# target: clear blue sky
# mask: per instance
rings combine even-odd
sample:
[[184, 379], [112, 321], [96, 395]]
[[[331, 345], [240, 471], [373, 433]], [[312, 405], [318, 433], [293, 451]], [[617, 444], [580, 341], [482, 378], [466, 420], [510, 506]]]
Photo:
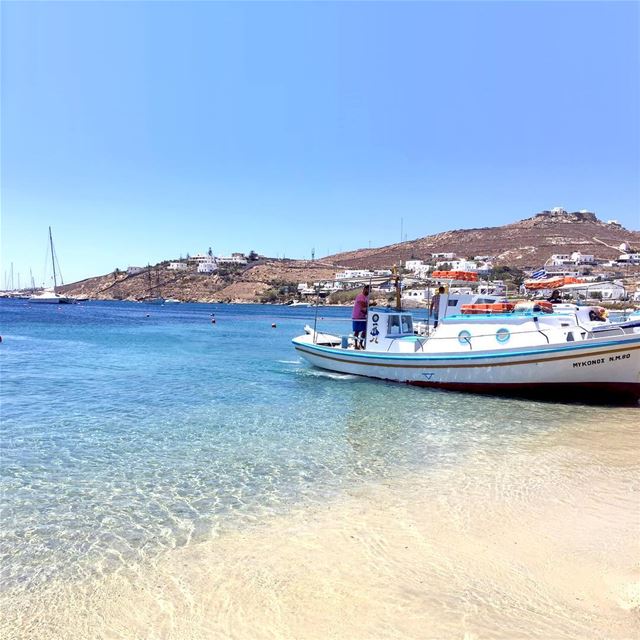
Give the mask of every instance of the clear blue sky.
[[317, 254], [399, 242], [402, 227], [408, 239], [450, 229], [505, 224], [557, 205], [570, 210], [588, 209], [635, 229], [640, 228], [640, 11], [636, 2], [405, 2], [233, 2], [66, 2], [2, 2], [2, 280], [12, 261], [23, 282], [31, 266], [38, 282], [43, 276], [48, 224], [52, 226], [65, 281], [212, 249], [217, 254], [254, 250], [270, 256], [309, 257], [314, 246]]

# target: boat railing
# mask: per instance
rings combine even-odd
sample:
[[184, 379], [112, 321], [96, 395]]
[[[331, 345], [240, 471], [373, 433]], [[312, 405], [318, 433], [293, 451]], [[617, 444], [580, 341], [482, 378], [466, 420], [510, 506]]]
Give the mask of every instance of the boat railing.
[[[441, 336], [433, 333], [427, 336], [414, 336], [416, 342], [420, 343], [420, 348], [415, 350], [423, 350], [426, 343], [433, 341], [455, 341], [459, 344], [468, 344], [469, 350], [473, 350], [472, 340], [476, 342], [480, 339], [491, 338], [497, 338], [497, 332], [474, 334], [469, 333], [467, 329], [463, 329], [458, 335]], [[513, 336], [524, 336], [529, 334], [542, 335], [548, 345], [552, 342], [549, 337], [545, 332], [540, 329], [527, 330], [510, 332], [508, 340]], [[387, 352], [391, 351], [393, 345], [398, 341], [405, 340], [413, 336], [387, 336], [390, 340], [386, 349]]]
[[626, 336], [629, 333], [625, 327], [617, 324], [612, 324], [603, 325], [595, 330], [588, 330], [587, 334], [589, 338], [597, 338], [599, 333], [609, 333], [613, 331], [619, 331], [622, 336]]

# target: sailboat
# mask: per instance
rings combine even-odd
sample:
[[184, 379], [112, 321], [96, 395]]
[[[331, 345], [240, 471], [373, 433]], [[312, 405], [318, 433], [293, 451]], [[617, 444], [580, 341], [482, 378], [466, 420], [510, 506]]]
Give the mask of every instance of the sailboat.
[[53, 271], [53, 276], [54, 284], [53, 289], [45, 289], [41, 292], [28, 298], [29, 302], [36, 303], [61, 304], [68, 304], [74, 302], [71, 298], [61, 295], [56, 292], [57, 284], [56, 261], [52, 237], [51, 227], [49, 227], [49, 237]]
[[[148, 283], [148, 297], [141, 301], [147, 304], [161, 305], [165, 303], [165, 299], [160, 296], [154, 296], [153, 293], [154, 288], [152, 282], [151, 266], [149, 264], [147, 267]], [[159, 291], [159, 279], [155, 288]]]

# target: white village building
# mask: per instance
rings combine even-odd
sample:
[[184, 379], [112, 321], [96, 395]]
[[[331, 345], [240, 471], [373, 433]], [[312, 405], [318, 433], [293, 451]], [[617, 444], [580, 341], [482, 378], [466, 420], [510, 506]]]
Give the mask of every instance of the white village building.
[[209, 256], [209, 260], [205, 261], [199, 263], [197, 269], [197, 273], [211, 274], [218, 270], [218, 264], [215, 258]]

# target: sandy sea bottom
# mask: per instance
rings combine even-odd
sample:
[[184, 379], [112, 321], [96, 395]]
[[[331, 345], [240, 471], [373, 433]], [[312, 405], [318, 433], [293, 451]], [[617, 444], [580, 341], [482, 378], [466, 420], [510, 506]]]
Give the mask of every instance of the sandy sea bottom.
[[541, 638], [640, 638], [640, 428], [628, 423], [560, 429], [533, 439], [519, 451], [480, 452], [462, 466], [397, 476], [361, 486], [332, 501], [298, 509], [193, 545], [168, 551], [147, 562], [80, 583], [50, 582], [34, 591], [11, 590], [3, 592], [1, 638], [162, 638], [181, 639], [230, 638]]

